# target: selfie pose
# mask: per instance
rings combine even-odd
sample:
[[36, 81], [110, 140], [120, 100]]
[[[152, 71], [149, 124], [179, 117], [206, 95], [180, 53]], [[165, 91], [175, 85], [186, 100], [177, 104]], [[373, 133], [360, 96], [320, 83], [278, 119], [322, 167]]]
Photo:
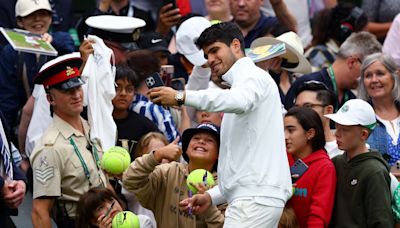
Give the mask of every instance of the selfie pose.
[[184, 104], [202, 110], [214, 112], [224, 112], [224, 116], [221, 126], [221, 139], [218, 171], [219, 185], [202, 194], [197, 194], [192, 197], [181, 202], [181, 206], [198, 214], [202, 213], [212, 206], [225, 202], [229, 204], [226, 211], [224, 227], [277, 227], [284, 206], [291, 194], [291, 185], [289, 168], [285, 151], [283, 125], [280, 99], [278, 89], [275, 83], [268, 73], [257, 67], [250, 58], [245, 57], [243, 35], [235, 24], [229, 22], [216, 24], [204, 30], [196, 42], [197, 47], [202, 48], [210, 66], [212, 74], [231, 85], [231, 89], [221, 90], [211, 89], [196, 91], [176, 91], [171, 88], [165, 87], [154, 88], [148, 92], [153, 102], [169, 106]]

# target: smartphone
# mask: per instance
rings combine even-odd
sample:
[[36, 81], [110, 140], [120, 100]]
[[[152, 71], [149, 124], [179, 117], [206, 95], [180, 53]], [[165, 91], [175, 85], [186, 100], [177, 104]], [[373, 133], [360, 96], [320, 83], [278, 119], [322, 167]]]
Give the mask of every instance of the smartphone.
[[171, 80], [170, 87], [176, 90], [185, 90], [185, 79], [183, 78], [175, 78]]
[[163, 0], [163, 6], [167, 5], [171, 3], [172, 3], [173, 7], [171, 8], [173, 9], [177, 8], [176, 1], [177, 0]]
[[304, 163], [301, 159], [298, 159], [290, 168], [291, 175], [298, 175], [298, 177], [292, 178], [292, 182], [294, 183], [307, 171], [308, 167], [308, 165]]
[[170, 86], [171, 81], [174, 76], [174, 66], [172, 65], [162, 65], [161, 68], [160, 72], [161, 74], [161, 78], [166, 86]]
[[157, 87], [164, 86], [164, 84], [159, 73], [158, 72], [154, 72], [145, 79], [145, 82], [147, 86], [149, 89]]

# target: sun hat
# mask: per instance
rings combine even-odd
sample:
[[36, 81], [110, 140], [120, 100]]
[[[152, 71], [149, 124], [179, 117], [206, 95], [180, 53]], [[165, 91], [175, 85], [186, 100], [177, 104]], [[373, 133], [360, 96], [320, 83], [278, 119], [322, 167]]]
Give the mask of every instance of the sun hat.
[[48, 0], [19, 0], [16, 2], [15, 9], [15, 16], [18, 17], [23, 17], [27, 16], [32, 13], [39, 10], [43, 9], [44, 10], [50, 11], [51, 14], [52, 12], [52, 10], [50, 4]]
[[205, 18], [200, 16], [196, 16], [188, 19], [181, 24], [177, 31], [176, 36], [176, 47], [178, 52], [186, 57], [193, 65], [198, 66], [204, 65], [208, 61], [204, 57], [204, 52], [195, 45], [195, 41], [201, 34], [205, 29], [211, 26], [211, 23]]
[[371, 130], [376, 126], [376, 116], [374, 110], [371, 105], [367, 102], [361, 99], [351, 99], [346, 102], [335, 114], [328, 114], [324, 116], [339, 124], [347, 126], [360, 125], [367, 128]]
[[217, 140], [218, 145], [219, 147], [220, 139], [220, 128], [217, 126], [211, 123], [203, 123], [194, 128], [190, 128], [185, 130], [182, 135], [182, 149], [183, 153], [182, 155], [186, 161], [190, 161], [186, 152], [190, 141], [193, 136], [198, 133], [202, 132], [206, 132], [212, 134]]
[[271, 37], [261, 37], [257, 39], [252, 42], [250, 48], [254, 48], [267, 45], [272, 45], [281, 43], [285, 43], [286, 48], [286, 52], [280, 56], [283, 60], [281, 65], [282, 69], [289, 70], [287, 71], [305, 74], [311, 73], [311, 66], [308, 60], [304, 56], [304, 49], [300, 37], [296, 33], [292, 32], [287, 32], [275, 38]]

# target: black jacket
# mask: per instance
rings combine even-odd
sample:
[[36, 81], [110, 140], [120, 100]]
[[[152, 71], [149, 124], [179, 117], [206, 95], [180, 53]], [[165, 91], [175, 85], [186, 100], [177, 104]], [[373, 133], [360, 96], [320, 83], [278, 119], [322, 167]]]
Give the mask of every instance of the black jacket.
[[373, 151], [360, 154], [348, 161], [346, 154], [337, 156], [332, 159], [336, 169], [337, 177], [337, 185], [335, 201], [330, 227], [375, 227], [379, 228], [392, 227], [394, 222], [391, 207], [391, 197], [390, 184], [391, 180], [389, 174], [390, 168], [379, 152]]

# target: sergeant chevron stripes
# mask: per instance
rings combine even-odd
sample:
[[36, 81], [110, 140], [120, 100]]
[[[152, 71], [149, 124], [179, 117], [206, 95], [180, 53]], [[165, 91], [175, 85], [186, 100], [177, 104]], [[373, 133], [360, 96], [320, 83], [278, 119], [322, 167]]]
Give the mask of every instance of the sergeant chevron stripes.
[[47, 180], [51, 179], [54, 175], [54, 167], [48, 167], [44, 169], [35, 169], [35, 179], [40, 182], [40, 183], [45, 184]]

